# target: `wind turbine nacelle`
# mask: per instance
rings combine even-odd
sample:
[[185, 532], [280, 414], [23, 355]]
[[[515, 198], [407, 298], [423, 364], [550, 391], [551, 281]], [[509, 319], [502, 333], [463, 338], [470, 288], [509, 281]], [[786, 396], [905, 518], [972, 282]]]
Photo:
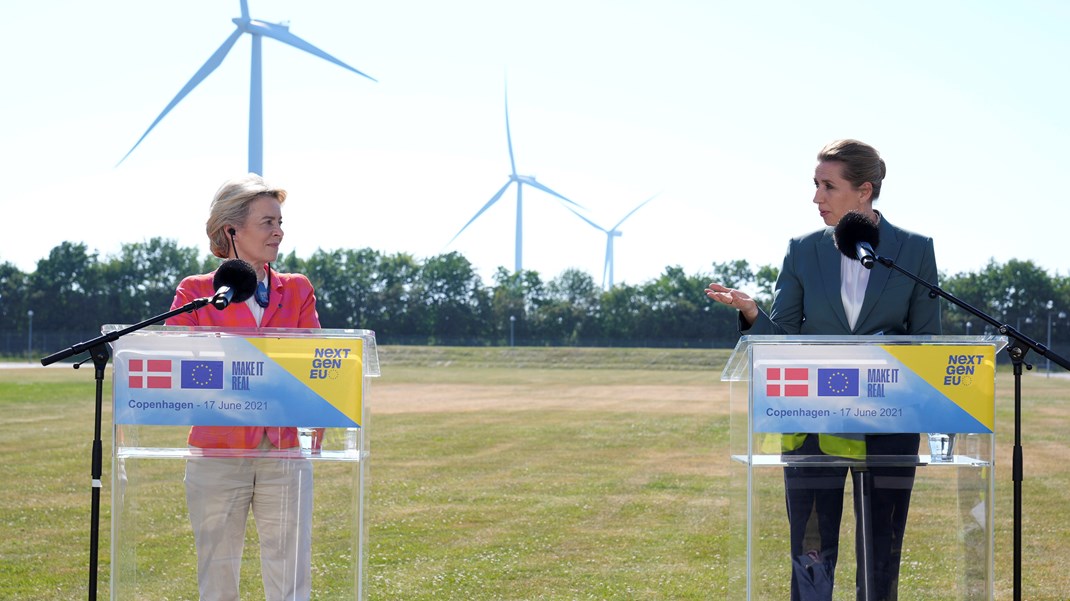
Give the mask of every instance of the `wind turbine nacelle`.
[[272, 23], [254, 19], [240, 18], [233, 18], [232, 22], [245, 33], [259, 33], [265, 30], [274, 30], [281, 29], [288, 32], [290, 21], [285, 21], [278, 23]]

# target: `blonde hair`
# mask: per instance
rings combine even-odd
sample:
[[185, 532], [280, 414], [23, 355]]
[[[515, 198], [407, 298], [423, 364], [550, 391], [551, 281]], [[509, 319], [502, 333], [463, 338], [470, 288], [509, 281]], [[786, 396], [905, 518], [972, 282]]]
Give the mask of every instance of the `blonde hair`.
[[214, 256], [227, 259], [231, 254], [231, 239], [227, 230], [231, 227], [235, 227], [244, 223], [249, 213], [249, 208], [252, 201], [261, 196], [266, 195], [274, 197], [282, 204], [288, 195], [284, 189], [273, 187], [266, 182], [263, 177], [254, 173], [249, 174], [226, 181], [216, 192], [211, 204], [209, 217], [206, 223], [206, 230], [210, 243], [210, 249]]

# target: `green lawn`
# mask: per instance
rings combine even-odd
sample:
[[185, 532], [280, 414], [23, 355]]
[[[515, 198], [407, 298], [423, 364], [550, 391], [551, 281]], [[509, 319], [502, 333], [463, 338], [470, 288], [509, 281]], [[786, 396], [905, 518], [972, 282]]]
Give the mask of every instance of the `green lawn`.
[[[721, 599], [729, 582], [729, 489], [727, 386], [718, 381], [727, 352], [706, 350], [381, 347], [382, 377], [372, 384], [367, 513], [368, 534], [366, 586], [370, 600]], [[0, 519], [9, 540], [0, 552], [0, 599], [65, 600], [85, 597], [88, 543], [93, 396], [92, 370], [0, 368], [0, 463], [7, 486], [0, 488]], [[1070, 380], [1028, 374], [1025, 382], [1024, 597], [1031, 600], [1063, 600], [1070, 589], [1069, 552], [1063, 539], [1070, 510], [1066, 404]], [[1011, 378], [1000, 374], [997, 395], [996, 599], [1011, 598]], [[189, 553], [181, 483], [159, 481], [159, 554]], [[106, 407], [100, 598], [107, 598], [110, 562], [111, 431]], [[190, 574], [154, 574], [161, 591], [154, 599], [190, 599]], [[900, 599], [934, 599], [931, 584], [904, 575]], [[317, 473], [317, 512], [334, 495]], [[246, 598], [257, 599], [256, 577], [246, 578]], [[841, 582], [850, 583], [850, 561], [841, 561]], [[907, 533], [909, 543], [925, 538], [920, 525]], [[770, 514], [780, 512], [773, 489]]]

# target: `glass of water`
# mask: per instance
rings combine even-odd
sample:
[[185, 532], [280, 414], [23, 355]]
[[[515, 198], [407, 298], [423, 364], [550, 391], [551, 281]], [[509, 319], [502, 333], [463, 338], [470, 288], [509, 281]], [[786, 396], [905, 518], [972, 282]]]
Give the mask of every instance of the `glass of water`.
[[322, 444], [321, 437], [321, 431], [315, 428], [307, 427], [298, 427], [297, 429], [299, 444], [303, 453], [319, 453]]
[[955, 434], [951, 433], [929, 433], [928, 436], [931, 459], [930, 463], [949, 463], [954, 461], [954, 454]]

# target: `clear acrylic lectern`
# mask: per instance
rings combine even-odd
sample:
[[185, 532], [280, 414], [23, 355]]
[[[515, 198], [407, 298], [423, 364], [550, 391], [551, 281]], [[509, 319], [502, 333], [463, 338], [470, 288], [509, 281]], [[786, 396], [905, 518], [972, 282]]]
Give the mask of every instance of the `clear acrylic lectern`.
[[[905, 489], [909, 503], [905, 531], [900, 535], [901, 555], [897, 580], [898, 599], [987, 600], [993, 599], [993, 495], [995, 354], [1007, 343], [1003, 337], [900, 336], [742, 336], [721, 377], [730, 384], [730, 516], [729, 599], [788, 601], [793, 585], [804, 599], [864, 600], [889, 566], [872, 557], [886, 528], [870, 511], [880, 514], [881, 495], [894, 488]], [[803, 493], [843, 499], [837, 551], [791, 544], [813, 534], [789, 525], [788, 506], [799, 508], [799, 488]], [[918, 440], [918, 453], [879, 454], [883, 440]], [[821, 540], [835, 536], [837, 520], [821, 514]]]
[[[111, 599], [118, 600], [198, 599], [198, 579], [219, 561], [230, 562], [224, 569], [240, 571], [240, 599], [265, 599], [265, 590], [310, 589], [310, 599], [363, 601], [367, 530], [364, 522], [365, 478], [368, 453], [368, 386], [380, 372], [374, 333], [368, 330], [183, 327], [160, 327], [138, 330], [114, 342], [113, 400], [114, 446], [112, 467], [111, 544]], [[249, 474], [254, 469], [258, 487], [271, 478], [280, 478], [279, 491], [302, 489], [302, 494], [273, 499], [269, 493], [258, 493], [244, 529], [237, 528], [236, 543], [206, 547], [205, 537], [224, 537], [215, 517], [242, 502], [225, 500], [222, 513], [211, 505], [236, 474]], [[124, 326], [104, 326], [105, 334]]]

